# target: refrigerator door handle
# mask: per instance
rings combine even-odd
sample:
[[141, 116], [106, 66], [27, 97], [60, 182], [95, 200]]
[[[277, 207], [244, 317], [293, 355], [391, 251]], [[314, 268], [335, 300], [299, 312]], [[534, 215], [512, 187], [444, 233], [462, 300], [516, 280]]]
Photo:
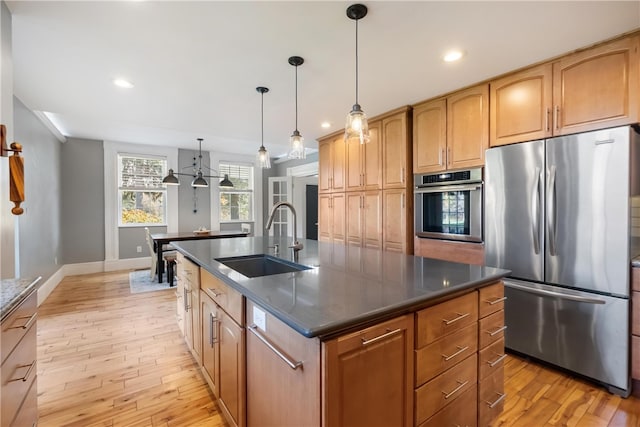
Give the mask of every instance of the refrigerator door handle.
[[562, 299], [585, 303], [596, 304], [604, 304], [607, 302], [601, 299], [581, 296], [558, 292], [542, 289], [534, 288], [527, 286], [520, 285], [510, 281], [504, 279], [504, 285], [507, 287], [526, 292], [537, 295], [544, 296], [556, 297]]
[[532, 210], [532, 225], [533, 243], [535, 255], [540, 253], [540, 238], [539, 240], [540, 223], [539, 219], [540, 213], [540, 190], [539, 186], [540, 180], [540, 175], [541, 169], [536, 167], [535, 177], [536, 175], [534, 188], [532, 194], [532, 204], [531, 202]]
[[556, 168], [553, 164], [548, 171], [549, 177], [549, 182], [547, 194], [548, 194], [547, 203], [547, 221], [548, 233], [549, 253], [552, 257], [556, 255], [556, 190], [555, 186], [556, 174]]

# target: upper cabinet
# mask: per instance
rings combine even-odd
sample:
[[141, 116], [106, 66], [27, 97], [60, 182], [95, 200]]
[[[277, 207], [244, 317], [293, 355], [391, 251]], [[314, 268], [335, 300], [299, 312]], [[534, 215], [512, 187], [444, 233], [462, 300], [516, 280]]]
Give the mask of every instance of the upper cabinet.
[[414, 173], [427, 173], [453, 169], [480, 166], [484, 165], [484, 151], [488, 148], [489, 134], [489, 88], [487, 84], [481, 84], [452, 94], [448, 97], [429, 101], [415, 106], [413, 113], [413, 139]]
[[491, 130], [490, 145], [495, 146], [634, 123], [640, 120], [638, 105], [640, 99], [638, 83], [640, 62], [638, 54], [639, 36], [635, 35], [562, 57], [558, 60], [523, 70], [491, 82]]
[[383, 183], [383, 189], [403, 188], [412, 183], [411, 153], [409, 121], [408, 113], [409, 109], [403, 108], [401, 111], [382, 119], [382, 137], [383, 163], [382, 167]]
[[324, 192], [345, 191], [345, 160], [346, 158], [344, 138], [342, 132], [338, 135], [334, 135], [326, 139], [319, 141], [319, 192]]
[[345, 150], [346, 154], [347, 175], [346, 176], [346, 191], [373, 190], [381, 189], [381, 169], [382, 159], [381, 152], [380, 129], [381, 123], [378, 121], [369, 123], [370, 141], [365, 144], [360, 144], [358, 140], [354, 140], [347, 142]]

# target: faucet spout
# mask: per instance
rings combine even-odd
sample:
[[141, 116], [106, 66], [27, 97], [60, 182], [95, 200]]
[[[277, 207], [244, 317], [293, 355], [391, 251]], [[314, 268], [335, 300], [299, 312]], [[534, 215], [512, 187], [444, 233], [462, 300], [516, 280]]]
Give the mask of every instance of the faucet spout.
[[291, 210], [293, 217], [293, 241], [290, 247], [293, 251], [294, 258], [294, 262], [298, 262], [298, 253], [303, 247], [302, 243], [298, 242], [297, 235], [297, 216], [296, 211], [292, 204], [286, 201], [282, 201], [273, 205], [270, 211], [268, 220], [265, 228], [268, 230], [270, 229], [274, 220], [275, 213], [279, 207], [285, 206]]

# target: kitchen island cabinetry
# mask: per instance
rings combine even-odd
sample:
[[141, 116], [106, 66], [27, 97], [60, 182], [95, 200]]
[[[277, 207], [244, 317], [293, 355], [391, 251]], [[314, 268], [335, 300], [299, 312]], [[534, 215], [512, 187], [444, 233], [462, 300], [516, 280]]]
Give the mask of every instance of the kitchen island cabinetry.
[[640, 266], [635, 266], [636, 262], [640, 262], [640, 259], [636, 258], [638, 261], [634, 260], [634, 266], [632, 269], [632, 299], [631, 303], [632, 307], [631, 350], [631, 375], [633, 383], [632, 386], [632, 391], [634, 395], [640, 397]]
[[178, 322], [188, 345], [195, 358], [200, 362], [200, 358], [202, 343], [201, 338], [199, 288], [200, 290], [200, 269], [197, 265], [179, 253], [177, 253], [176, 261], [177, 279], [177, 314]]

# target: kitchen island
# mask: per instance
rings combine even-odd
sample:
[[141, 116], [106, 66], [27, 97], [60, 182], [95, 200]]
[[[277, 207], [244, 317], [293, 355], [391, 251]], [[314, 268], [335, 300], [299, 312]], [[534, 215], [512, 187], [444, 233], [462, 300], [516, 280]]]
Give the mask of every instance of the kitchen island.
[[[267, 254], [290, 265], [293, 259], [288, 240], [256, 237], [223, 240], [179, 242], [175, 244], [180, 254], [178, 266], [178, 317], [191, 348], [220, 404], [223, 413], [232, 425], [433, 425], [463, 415], [463, 424], [482, 425], [499, 412], [501, 405], [504, 316], [501, 278], [509, 271], [482, 266], [461, 264], [343, 245], [305, 241], [298, 261], [306, 270], [250, 278], [225, 265], [225, 259]], [[484, 377], [491, 380], [490, 399], [483, 398]], [[474, 403], [488, 401], [489, 413]]]

